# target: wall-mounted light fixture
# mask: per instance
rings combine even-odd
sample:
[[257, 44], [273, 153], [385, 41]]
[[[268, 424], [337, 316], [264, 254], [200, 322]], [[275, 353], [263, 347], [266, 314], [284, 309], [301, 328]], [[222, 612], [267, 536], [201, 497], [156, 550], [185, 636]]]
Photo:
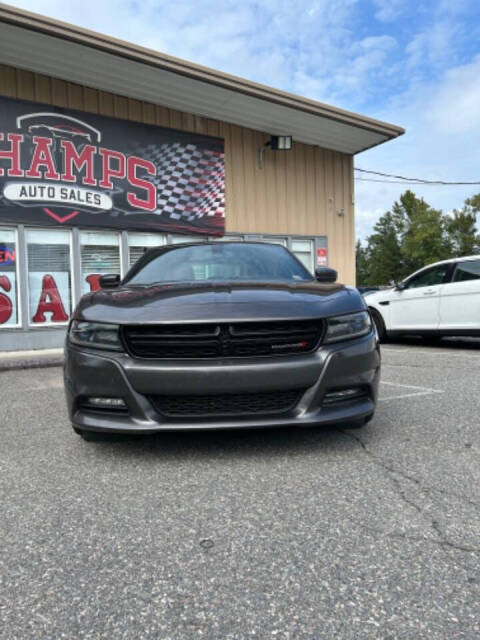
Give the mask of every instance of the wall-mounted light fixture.
[[274, 151], [285, 150], [291, 150], [292, 146], [292, 136], [271, 136], [270, 140], [265, 143], [258, 151], [258, 167], [261, 171], [264, 165], [263, 160], [264, 153], [267, 148], [269, 148]]

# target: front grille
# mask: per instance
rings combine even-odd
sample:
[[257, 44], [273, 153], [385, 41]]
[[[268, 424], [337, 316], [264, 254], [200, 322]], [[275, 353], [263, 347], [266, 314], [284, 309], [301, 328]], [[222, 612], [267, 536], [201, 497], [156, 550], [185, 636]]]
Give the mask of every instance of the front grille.
[[150, 400], [157, 411], [166, 416], [174, 418], [192, 417], [199, 418], [206, 418], [228, 416], [275, 415], [288, 412], [296, 405], [301, 395], [301, 390], [282, 391], [259, 393], [233, 394], [203, 395], [160, 395], [150, 396]]
[[245, 322], [218, 324], [209, 323], [181, 325], [177, 324], [147, 325], [130, 325], [123, 328], [123, 336], [127, 349], [133, 356], [141, 358], [168, 358], [172, 359], [183, 358], [208, 358], [260, 356], [276, 356], [311, 352], [319, 345], [325, 324], [320, 320]]

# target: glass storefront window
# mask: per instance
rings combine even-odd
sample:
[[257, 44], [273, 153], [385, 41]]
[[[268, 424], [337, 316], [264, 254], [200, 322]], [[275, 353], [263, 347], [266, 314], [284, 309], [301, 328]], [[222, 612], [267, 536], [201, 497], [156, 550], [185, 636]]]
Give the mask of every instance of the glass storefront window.
[[65, 324], [68, 322], [72, 307], [71, 253], [70, 242], [70, 232], [61, 230], [42, 230], [28, 229], [26, 233], [28, 264], [29, 323], [37, 327]]
[[279, 244], [285, 247], [287, 246], [287, 239], [282, 237], [273, 237], [268, 236], [260, 238], [263, 243], [264, 242], [275, 244]]
[[16, 230], [10, 229], [5, 229], [0, 227], [0, 328], [12, 328], [20, 325], [18, 303], [19, 299], [18, 290], [18, 256]]
[[313, 244], [312, 240], [305, 239], [299, 240], [294, 238], [291, 245], [292, 251], [296, 256], [309, 271], [313, 274], [313, 266], [314, 262], [313, 257]]
[[128, 237], [129, 255], [129, 267], [131, 267], [145, 252], [147, 250], [154, 247], [161, 246], [166, 244], [166, 236], [162, 234], [129, 233]]
[[100, 289], [99, 280], [100, 276], [104, 274], [121, 274], [121, 260], [120, 255], [119, 234], [114, 232], [80, 232], [81, 256], [81, 294]]
[[212, 241], [216, 242], [216, 241], [220, 242], [237, 241], [242, 241], [244, 240], [243, 236], [236, 236], [224, 235], [226, 236], [218, 237], [212, 237], [208, 240]]
[[[202, 235], [171, 235], [170, 240], [171, 244], [179, 244], [193, 242], [209, 242], [209, 237]], [[203, 279], [206, 277], [205, 268], [196, 266], [194, 269], [195, 279]]]
[[177, 244], [193, 242], [208, 242], [208, 237], [198, 234], [200, 235], [171, 235], [170, 240], [171, 244]]

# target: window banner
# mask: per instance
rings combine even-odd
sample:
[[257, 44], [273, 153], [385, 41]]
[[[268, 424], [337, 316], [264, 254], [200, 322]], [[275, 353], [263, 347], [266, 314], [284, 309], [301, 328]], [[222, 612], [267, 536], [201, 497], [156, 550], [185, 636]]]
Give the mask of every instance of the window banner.
[[324, 248], [318, 248], [317, 251], [317, 266], [328, 266], [328, 253], [327, 248], [323, 247]]
[[2, 271], [0, 268], [0, 327], [14, 326], [18, 324], [17, 311], [16, 288], [16, 275], [15, 271]]
[[0, 97], [0, 222], [116, 229], [162, 231], [219, 235], [224, 234], [225, 198], [224, 143], [223, 139], [17, 100]]
[[48, 273], [38, 272], [30, 272], [28, 277], [29, 279], [29, 322], [34, 325], [42, 325], [64, 323], [68, 322], [71, 309], [70, 282], [70, 276], [68, 272], [53, 272]]

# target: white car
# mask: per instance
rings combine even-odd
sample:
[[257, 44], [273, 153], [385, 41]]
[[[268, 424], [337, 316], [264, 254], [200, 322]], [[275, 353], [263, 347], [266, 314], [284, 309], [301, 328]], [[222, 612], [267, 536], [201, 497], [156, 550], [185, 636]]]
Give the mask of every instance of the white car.
[[480, 336], [480, 255], [452, 259], [432, 264], [417, 271], [392, 288], [366, 295], [365, 301], [370, 310], [381, 341], [390, 336], [417, 335], [428, 337], [457, 336]]

